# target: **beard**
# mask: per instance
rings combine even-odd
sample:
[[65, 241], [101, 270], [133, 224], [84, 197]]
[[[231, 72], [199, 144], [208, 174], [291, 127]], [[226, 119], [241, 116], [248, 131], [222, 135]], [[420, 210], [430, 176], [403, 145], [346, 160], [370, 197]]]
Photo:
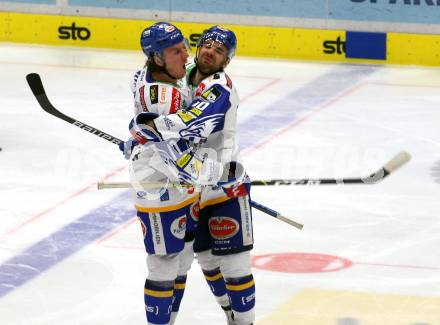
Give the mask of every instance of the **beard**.
[[221, 70], [222, 70], [220, 66], [217, 65], [205, 64], [199, 61], [197, 63], [197, 68], [202, 74], [206, 75], [210, 75]]
[[211, 75], [217, 72], [222, 71], [223, 71], [223, 67], [225, 62], [223, 62], [216, 64], [213, 60], [212, 58], [210, 63], [204, 63], [203, 57], [200, 58], [198, 58], [196, 65], [199, 72], [206, 76]]

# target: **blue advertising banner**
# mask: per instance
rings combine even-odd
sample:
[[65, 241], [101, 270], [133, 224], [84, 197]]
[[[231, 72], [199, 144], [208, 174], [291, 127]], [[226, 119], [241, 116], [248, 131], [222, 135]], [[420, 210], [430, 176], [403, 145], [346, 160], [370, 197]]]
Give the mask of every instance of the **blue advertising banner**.
[[387, 49], [386, 41], [386, 33], [357, 32], [347, 31], [346, 34], [346, 42], [345, 46], [346, 50], [346, 58], [363, 59], [386, 60], [386, 47]]

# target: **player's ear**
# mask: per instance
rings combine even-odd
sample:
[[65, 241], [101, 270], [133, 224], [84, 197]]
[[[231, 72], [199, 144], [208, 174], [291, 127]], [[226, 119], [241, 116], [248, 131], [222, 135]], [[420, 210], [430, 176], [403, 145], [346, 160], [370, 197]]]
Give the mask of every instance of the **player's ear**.
[[230, 62], [230, 58], [228, 56], [223, 64], [223, 69], [225, 69]]
[[159, 56], [158, 55], [154, 55], [153, 58], [153, 59], [156, 64], [156, 65], [160, 66], [164, 66], [164, 63], [163, 59]]

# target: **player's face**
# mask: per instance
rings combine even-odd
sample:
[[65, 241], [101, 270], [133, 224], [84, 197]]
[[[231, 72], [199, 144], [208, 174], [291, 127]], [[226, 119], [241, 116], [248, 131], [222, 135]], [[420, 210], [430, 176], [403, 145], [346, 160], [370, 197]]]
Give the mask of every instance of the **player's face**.
[[197, 62], [197, 67], [203, 74], [208, 75], [212, 74], [225, 68], [229, 61], [227, 54], [228, 50], [222, 43], [211, 40], [206, 40], [199, 48]]
[[167, 48], [163, 51], [165, 64], [167, 69], [170, 74], [178, 79], [183, 78], [186, 73], [185, 65], [189, 56], [185, 45], [182, 41], [181, 43], [175, 45], [171, 47]]

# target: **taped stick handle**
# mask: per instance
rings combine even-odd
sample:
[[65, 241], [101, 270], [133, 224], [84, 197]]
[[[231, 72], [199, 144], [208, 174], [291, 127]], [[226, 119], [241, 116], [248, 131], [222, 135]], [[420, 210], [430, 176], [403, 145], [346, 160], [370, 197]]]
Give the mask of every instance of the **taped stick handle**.
[[389, 173], [393, 172], [409, 161], [411, 159], [411, 155], [407, 152], [405, 151], [401, 151], [388, 162], [384, 165], [383, 169]]
[[180, 187], [189, 188], [194, 187], [194, 186], [190, 184], [178, 183], [157, 183], [145, 182], [133, 183], [133, 184], [129, 182], [98, 182], [97, 185], [97, 189], [100, 190], [105, 189], [120, 188], [132, 188], [135, 186], [133, 185], [138, 185], [142, 187], [143, 188], [149, 189], [160, 188], [170, 187], [177, 188], [182, 188]]

